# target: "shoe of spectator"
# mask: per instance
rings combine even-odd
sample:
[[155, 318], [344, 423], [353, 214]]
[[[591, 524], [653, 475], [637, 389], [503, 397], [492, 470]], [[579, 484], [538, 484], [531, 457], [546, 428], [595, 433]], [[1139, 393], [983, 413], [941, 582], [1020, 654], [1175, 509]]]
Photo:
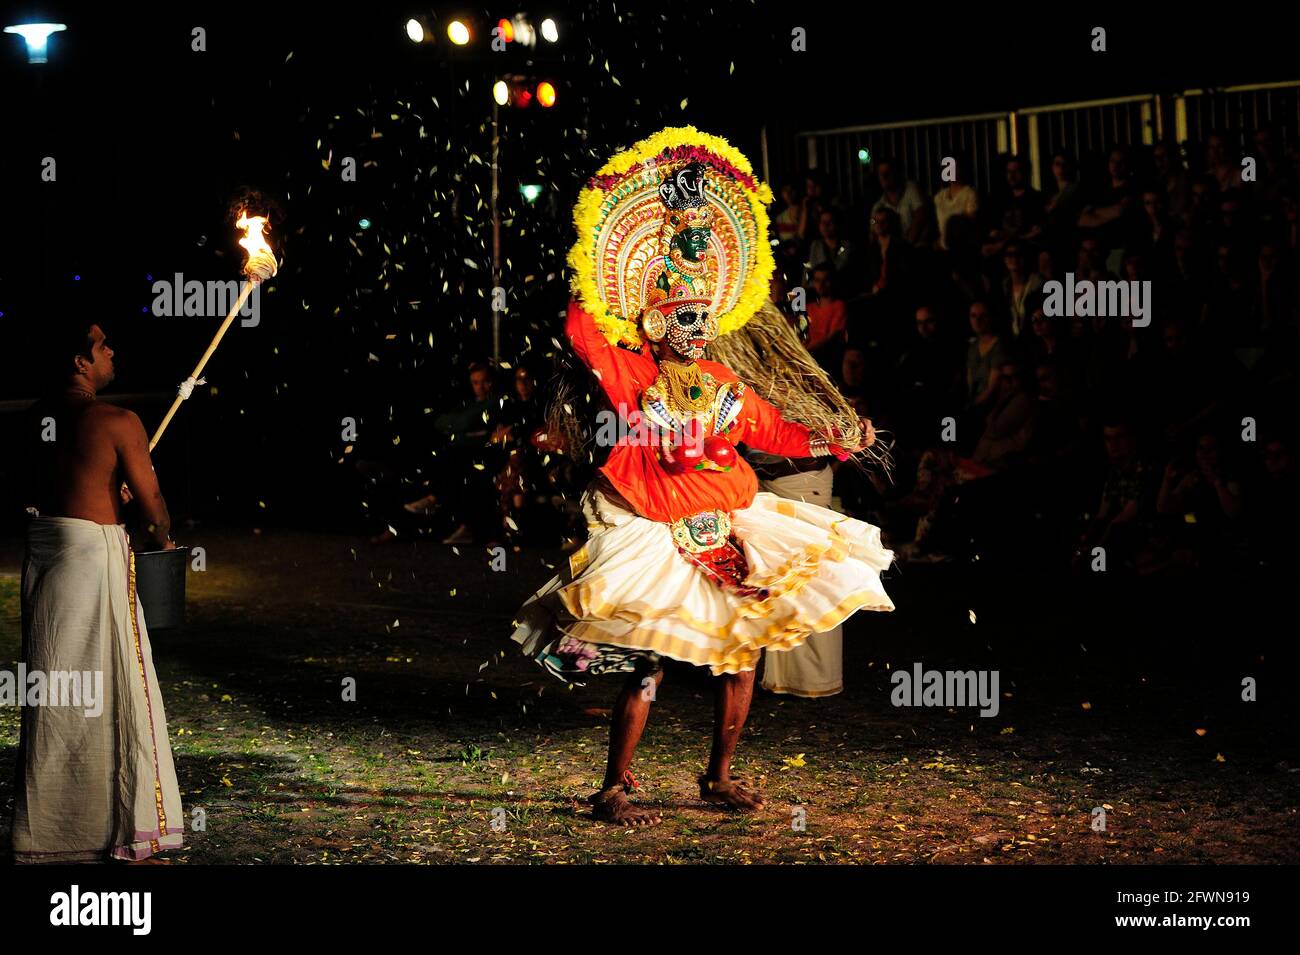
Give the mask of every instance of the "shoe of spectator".
[[473, 535], [466, 524], [460, 524], [452, 534], [442, 540], [442, 544], [460, 544], [473, 542]]
[[438, 503], [435, 495], [430, 494], [418, 500], [403, 505], [404, 509], [410, 513], [420, 515], [428, 515], [433, 513], [437, 509]]

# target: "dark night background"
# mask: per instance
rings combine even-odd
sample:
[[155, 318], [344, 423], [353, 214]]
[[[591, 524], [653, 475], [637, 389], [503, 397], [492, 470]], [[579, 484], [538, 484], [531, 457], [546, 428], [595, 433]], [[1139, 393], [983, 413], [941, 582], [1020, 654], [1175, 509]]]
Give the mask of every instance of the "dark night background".
[[[128, 394], [150, 430], [215, 329], [218, 320], [150, 317], [150, 277], [233, 278], [241, 261], [226, 207], [244, 187], [263, 191], [281, 206], [271, 237], [285, 264], [264, 300], [261, 326], [233, 329], [206, 371], [211, 385], [185, 405], [155, 458], [177, 516], [322, 527], [348, 525], [365, 515], [355, 477], [342, 465], [341, 418], [359, 420], [358, 455], [400, 452], [405, 467], [422, 468], [430, 412], [460, 400], [466, 362], [490, 354], [490, 228], [488, 214], [491, 82], [504, 71], [552, 78], [560, 93], [555, 109], [502, 110], [503, 253], [510, 308], [503, 324], [502, 358], [530, 363], [544, 383], [566, 291], [563, 256], [571, 241], [568, 211], [579, 184], [613, 151], [663, 126], [689, 123], [728, 138], [759, 166], [760, 130], [766, 125], [774, 181], [800, 173], [795, 131], [1196, 86], [1276, 80], [1292, 66], [1286, 37], [1240, 18], [1209, 28], [1188, 18], [1045, 18], [1040, 7], [916, 15], [906, 8], [738, 2], [556, 5], [529, 13], [558, 19], [560, 42], [495, 54], [483, 48], [487, 24], [507, 11], [439, 4], [439, 12], [477, 18], [476, 42], [466, 49], [408, 42], [402, 25], [420, 6], [372, 2], [345, 13], [317, 5], [297, 10], [207, 4], [180, 12], [51, 3], [9, 8], [5, 23], [29, 13], [69, 25], [52, 39], [49, 64], [28, 65], [19, 38], [0, 35], [0, 171], [6, 216], [0, 274], [0, 420], [10, 434], [18, 406], [41, 390], [27, 353], [32, 332], [55, 310], [87, 310], [104, 323], [117, 348], [117, 392]], [[1094, 24], [1109, 28], [1109, 53], [1091, 54], [1087, 35]], [[357, 183], [340, 182], [339, 158], [351, 155], [361, 167]], [[546, 187], [534, 206], [522, 202], [516, 186], [525, 181]], [[58, 160], [56, 184], [38, 178], [43, 155]], [[808, 52], [790, 52], [792, 27], [808, 30]], [[207, 52], [190, 51], [190, 29], [207, 29]], [[5, 454], [6, 480], [23, 463]]]
[[[275, 202], [271, 242], [283, 260], [254, 328], [233, 327], [153, 456], [179, 543], [207, 548], [212, 566], [188, 573], [187, 624], [155, 642], [185, 803], [219, 807], [185, 862], [440, 861], [795, 861], [1156, 863], [1296, 862], [1300, 772], [1292, 603], [1300, 506], [1294, 413], [1300, 388], [1300, 90], [1293, 30], [1264, 7], [979, 5], [607, 0], [498, 7], [442, 3], [126, 5], [0, 2], [0, 19], [63, 21], [45, 65], [28, 65], [20, 38], [0, 33], [0, 661], [18, 660], [25, 409], [42, 390], [32, 344], [52, 317], [79, 311], [103, 324], [116, 348], [117, 381], [105, 397], [135, 409], [151, 432], [221, 320], [151, 316], [152, 278], [235, 279], [241, 264], [229, 204], [250, 189]], [[756, 697], [742, 757], [779, 807], [808, 804], [811, 832], [699, 815], [687, 765], [705, 754], [709, 676], [677, 663], [635, 768], [674, 815], [646, 842], [586, 826], [575, 796], [600, 775], [614, 682], [561, 692], [507, 641], [515, 609], [577, 546], [580, 534], [510, 535], [510, 515], [551, 506], [581, 532], [580, 481], [545, 483], [568, 462], [537, 467], [529, 506], [505, 503], [498, 472], [451, 453], [434, 417], [467, 401], [467, 366], [492, 355], [491, 86], [503, 73], [553, 81], [556, 106], [500, 111], [503, 283], [508, 293], [496, 398], [526, 366], [545, 396], [563, 367], [572, 201], [585, 180], [615, 152], [664, 127], [690, 124], [727, 138], [779, 187], [805, 181], [805, 132], [1138, 95], [1276, 82], [1267, 129], [1244, 109], [1227, 123], [1226, 174], [1264, 133], [1277, 136], [1272, 183], [1207, 186], [1208, 122], [1185, 137], [1180, 184], [1152, 176], [1151, 144], [1132, 138], [1133, 180], [1108, 198], [1109, 129], [1079, 147], [1077, 194], [1141, 209], [1153, 183], [1186, 200], [1185, 219], [1161, 221], [1149, 258], [1191, 235], [1193, 251], [1155, 276], [1156, 319], [1140, 331], [1112, 318], [1067, 322], [1050, 350], [1028, 307], [990, 409], [977, 407], [970, 310], [987, 304], [1005, 326], [1015, 289], [1003, 246], [984, 252], [973, 225], [1007, 196], [1005, 166], [989, 155], [968, 240], [974, 275], [959, 275], [958, 249], [894, 238], [893, 327], [877, 335], [876, 312], [856, 312], [830, 373], [895, 439], [895, 483], [846, 464], [834, 474], [840, 510], [880, 526], [899, 558], [884, 580], [898, 611], [845, 621], [845, 693], [818, 701]], [[959, 708], [898, 708], [889, 701], [891, 673], [913, 664], [1001, 672], [1004, 710], [988, 721]], [[981, 451], [983, 421], [1032, 404], [1020, 426], [1048, 439], [1001, 471], [962, 482], [956, 458]], [[851, 152], [839, 168], [858, 179], [841, 211], [868, 261], [843, 272], [876, 292], [888, 257], [866, 241], [876, 171]], [[1030, 905], [1000, 884], [997, 901], [1023, 930], [1027, 912], [1052, 914], [1058, 930], [1109, 910], [1042, 880], [1054, 904]], [[492, 54], [485, 38], [492, 22], [521, 12], [558, 22], [559, 43]], [[1055, 241], [1042, 275], [1090, 269], [1085, 244], [1100, 242], [1068, 204]], [[7, 814], [19, 715], [0, 709], [0, 820]], [[961, 452], [929, 432], [950, 407], [963, 416]], [[486, 841], [486, 809], [507, 798], [518, 822]], [[800, 282], [840, 187], [800, 242]], [[473, 21], [475, 42], [454, 49], [442, 30], [450, 16]], [[438, 43], [412, 45], [403, 24], [431, 14]], [[365, 689], [356, 704], [338, 705], [339, 678], [356, 673]], [[504, 574], [478, 544], [517, 543]], [[926, 346], [914, 317], [924, 302], [941, 330]], [[443, 535], [474, 515], [496, 525], [461, 538]], [[445, 511], [410, 513], [433, 485]], [[1110, 834], [1088, 828], [1096, 806], [1113, 812]], [[1093, 27], [1107, 28], [1108, 52], [1089, 50]], [[341, 182], [340, 161], [355, 156], [359, 181]], [[57, 182], [40, 181], [44, 156], [57, 159]], [[193, 27], [206, 28], [206, 53], [190, 50]], [[807, 52], [791, 51], [793, 28], [807, 29]], [[1259, 680], [1258, 702], [1243, 699], [1243, 677]], [[1259, 440], [1243, 438], [1243, 417], [1259, 419]], [[340, 425], [358, 420], [350, 452]], [[1110, 567], [1090, 566], [1103, 541]], [[863, 357], [851, 383], [846, 354]]]

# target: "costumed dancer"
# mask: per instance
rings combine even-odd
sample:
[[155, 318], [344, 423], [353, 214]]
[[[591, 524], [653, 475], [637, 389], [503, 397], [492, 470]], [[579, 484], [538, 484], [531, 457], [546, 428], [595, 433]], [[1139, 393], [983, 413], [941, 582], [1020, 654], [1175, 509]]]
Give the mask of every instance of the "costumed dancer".
[[576, 355], [593, 372], [623, 429], [582, 504], [590, 535], [561, 571], [518, 610], [514, 640], [541, 665], [566, 682], [610, 671], [630, 674], [614, 709], [606, 777], [592, 800], [595, 818], [631, 826], [659, 822], [658, 813], [634, 806], [626, 796], [636, 784], [628, 769], [668, 657], [708, 668], [716, 678], [713, 744], [708, 767], [698, 778], [700, 799], [744, 812], [759, 808], [761, 796], [731, 776], [731, 762], [752, 698], [754, 671], [763, 651], [797, 648], [813, 633], [830, 630], [858, 609], [893, 610], [879, 577], [894, 556], [882, 545], [878, 528], [820, 507], [758, 491], [754, 470], [735, 452], [737, 443], [793, 458], [849, 456], [865, 442], [855, 435], [818, 432], [783, 417], [724, 365], [703, 359], [708, 343], [741, 325], [764, 303], [773, 266], [765, 205], [772, 198], [745, 158], [721, 139], [687, 127], [664, 130], [610, 159], [581, 193], [574, 212], [578, 238], [569, 256], [573, 293], [565, 329]]

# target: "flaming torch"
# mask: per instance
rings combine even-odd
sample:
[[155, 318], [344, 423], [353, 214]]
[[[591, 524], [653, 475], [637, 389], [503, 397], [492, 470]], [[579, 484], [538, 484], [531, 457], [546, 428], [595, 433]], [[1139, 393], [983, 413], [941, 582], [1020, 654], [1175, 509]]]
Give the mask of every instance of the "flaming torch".
[[268, 221], [264, 216], [248, 216], [247, 211], [241, 209], [235, 225], [245, 233], [238, 243], [248, 252], [243, 271], [247, 279], [237, 299], [189, 377], [180, 384], [177, 395], [152, 437], [149, 446], [151, 451], [157, 444], [182, 402], [190, 397], [196, 385], [204, 383], [201, 377], [204, 368], [249, 296], [256, 287], [277, 273], [278, 263], [264, 236]]

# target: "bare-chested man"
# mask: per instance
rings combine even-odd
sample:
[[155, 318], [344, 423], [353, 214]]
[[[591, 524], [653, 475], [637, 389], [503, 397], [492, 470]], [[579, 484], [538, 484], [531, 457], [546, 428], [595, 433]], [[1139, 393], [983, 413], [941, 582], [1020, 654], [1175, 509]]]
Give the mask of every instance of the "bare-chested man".
[[[143, 615], [136, 594], [134, 561], [122, 516], [124, 502], [136, 500], [151, 547], [171, 548], [169, 515], [150, 461], [147, 435], [137, 414], [97, 400], [99, 391], [114, 379], [113, 353], [100, 326], [87, 321], [58, 324], [43, 347], [54, 393], [35, 406], [27, 440], [32, 486], [25, 503], [31, 513], [22, 580], [24, 693], [13, 838], [15, 858], [21, 862], [94, 861], [109, 858], [137, 861], [182, 844], [183, 821], [164, 712]], [[75, 702], [53, 691], [56, 686], [81, 690]]]
[[69, 351], [66, 374], [57, 392], [34, 407], [32, 416], [37, 419], [31, 437], [35, 455], [34, 505], [42, 515], [82, 519], [105, 525], [122, 524], [122, 506], [134, 496], [151, 541], [161, 548], [175, 546], [167, 539], [171, 521], [149, 456], [148, 439], [141, 420], [134, 412], [97, 400], [98, 392], [114, 380], [113, 352], [102, 329], [93, 323], [83, 330], [74, 325], [63, 348], [74, 349], [80, 345], [83, 353]]

